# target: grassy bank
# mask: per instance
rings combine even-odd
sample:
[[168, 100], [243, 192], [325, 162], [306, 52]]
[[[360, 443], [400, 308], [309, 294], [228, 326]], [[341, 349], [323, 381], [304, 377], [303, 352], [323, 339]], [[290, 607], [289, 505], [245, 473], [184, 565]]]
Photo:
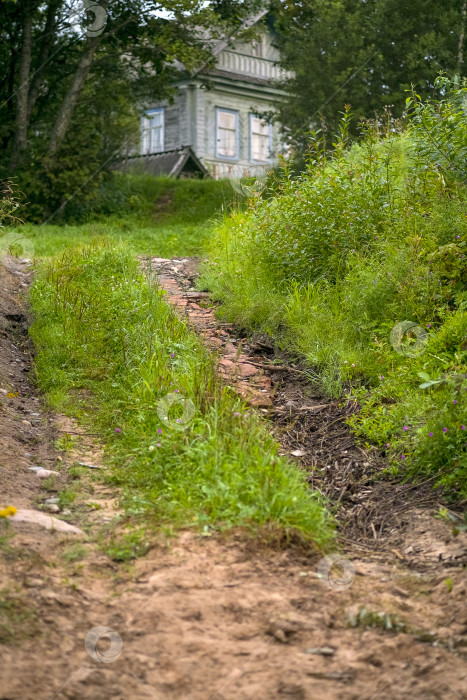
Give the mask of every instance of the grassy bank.
[[[277, 454], [277, 447], [260, 418], [248, 411], [217, 379], [210, 356], [195, 335], [173, 314], [160, 290], [138, 270], [134, 252], [128, 245], [99, 244], [69, 252], [43, 266], [30, 296], [36, 319], [30, 331], [38, 351], [36, 362], [38, 382], [54, 409], [71, 412], [103, 437], [112, 469], [110, 479], [123, 488], [123, 504], [128, 514], [147, 522], [202, 527], [265, 526], [277, 533], [296, 533], [321, 545], [331, 537], [330, 522], [316, 494], [310, 491], [301, 472]], [[176, 402], [171, 408], [160, 403], [163, 399]]]
[[6, 234], [11, 230], [19, 231], [33, 242], [36, 256], [40, 258], [56, 255], [70, 246], [85, 245], [98, 238], [105, 237], [116, 243], [128, 241], [137, 253], [162, 257], [186, 256], [199, 254], [205, 248], [213, 218], [228, 212], [238, 197], [228, 181], [202, 180], [177, 180], [165, 177], [158, 178], [148, 175], [138, 175], [114, 173], [111, 178], [102, 185], [92, 204], [85, 202], [76, 204], [74, 198], [66, 206], [63, 214], [58, 213], [45, 224], [28, 224], [5, 228]]
[[[391, 124], [366, 124], [363, 141], [349, 148], [346, 143], [347, 116], [344, 120], [334, 155], [326, 157], [319, 140], [315, 140], [306, 173], [298, 179], [286, 171], [266, 197], [251, 199], [249, 211], [225, 219], [216, 229], [203, 281], [222, 302], [221, 316], [246, 328], [269, 332], [281, 345], [307, 360], [309, 378], [327, 395], [356, 397], [362, 410], [350, 421], [360, 440], [370, 449], [375, 446], [388, 458], [393, 474], [426, 476], [450, 494], [467, 497], [467, 192], [465, 183], [467, 130], [465, 107], [467, 90], [445, 83], [446, 99], [441, 105], [422, 104], [414, 96], [408, 128], [397, 133]], [[400, 325], [406, 321], [412, 323], [412, 331]]]

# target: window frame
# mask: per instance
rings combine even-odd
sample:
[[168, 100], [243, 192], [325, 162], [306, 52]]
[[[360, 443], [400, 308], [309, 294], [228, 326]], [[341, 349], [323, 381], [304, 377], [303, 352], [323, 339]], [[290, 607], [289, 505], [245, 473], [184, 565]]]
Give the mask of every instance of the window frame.
[[[158, 108], [153, 108], [146, 110], [142, 118], [141, 137], [141, 155], [150, 155], [154, 153], [160, 153], [164, 151], [165, 145], [165, 109], [163, 106]], [[144, 132], [146, 131], [150, 132], [152, 129], [156, 129], [158, 127], [144, 127], [144, 119], [147, 119], [158, 113], [162, 114], [162, 122], [160, 127], [161, 133], [161, 151], [155, 151], [151, 150], [147, 151], [144, 151]]]
[[263, 43], [261, 39], [258, 41], [253, 41], [251, 45], [251, 55], [254, 57], [262, 59], [263, 57]]
[[270, 122], [266, 122], [266, 120], [260, 120], [265, 121], [268, 126], [269, 131], [268, 136], [269, 157], [265, 160], [258, 160], [253, 157], [253, 119], [262, 119], [254, 113], [250, 112], [249, 116], [250, 134], [250, 150], [249, 148], [250, 161], [254, 163], [271, 163], [273, 159], [272, 156], [272, 125]]
[[[216, 106], [216, 120], [215, 143], [215, 150], [216, 158], [232, 162], [239, 160], [239, 111], [237, 110]], [[221, 112], [232, 114], [235, 116], [235, 154], [232, 156], [227, 156], [219, 153], [219, 116]]]

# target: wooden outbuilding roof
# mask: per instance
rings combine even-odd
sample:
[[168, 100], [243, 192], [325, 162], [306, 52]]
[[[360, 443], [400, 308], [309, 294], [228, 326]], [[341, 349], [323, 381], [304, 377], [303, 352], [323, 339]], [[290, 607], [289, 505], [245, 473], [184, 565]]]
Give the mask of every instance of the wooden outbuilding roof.
[[148, 173], [158, 176], [168, 176], [176, 178], [197, 177], [209, 177], [208, 171], [189, 145], [181, 148], [150, 154], [128, 156], [114, 163], [112, 168], [120, 171], [127, 172], [131, 170]]

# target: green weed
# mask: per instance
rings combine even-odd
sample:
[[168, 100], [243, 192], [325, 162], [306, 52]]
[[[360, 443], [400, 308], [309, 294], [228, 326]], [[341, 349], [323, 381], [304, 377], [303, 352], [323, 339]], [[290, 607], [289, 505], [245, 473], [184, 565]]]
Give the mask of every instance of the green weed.
[[[101, 435], [107, 446], [107, 458], [114, 469], [103, 477], [123, 488], [122, 503], [129, 515], [163, 527], [168, 524], [200, 528], [271, 525], [322, 545], [331, 537], [330, 521], [317, 495], [309, 490], [303, 473], [277, 454], [277, 446], [258, 415], [247, 410], [218, 379], [211, 356], [199, 340], [164, 302], [164, 293], [138, 269], [133, 250], [124, 245], [97, 244], [82, 250], [67, 253], [44, 267], [30, 295], [37, 319], [30, 330], [38, 351], [36, 362], [39, 387], [55, 400], [58, 395], [66, 398], [68, 409], [79, 413], [83, 422]], [[176, 425], [177, 416], [170, 414], [168, 424], [157, 414], [163, 397], [179, 394], [188, 400], [195, 411], [185, 426]]]
[[32, 609], [19, 591], [3, 588], [0, 592], [0, 643], [12, 645], [18, 643], [22, 640], [33, 637], [37, 634], [38, 628], [36, 611]]
[[[220, 300], [219, 316], [244, 328], [269, 333], [279, 345], [307, 359], [307, 377], [325, 396], [357, 399], [362, 410], [348, 421], [358, 437], [367, 446], [376, 445], [389, 460], [389, 470], [394, 474], [428, 477], [452, 495], [467, 495], [467, 191], [459, 175], [465, 162], [466, 113], [458, 106], [465, 103], [467, 88], [445, 83], [446, 98], [441, 107], [421, 104], [416, 95], [411, 98], [412, 119], [404, 132], [387, 131], [377, 122], [365, 124], [363, 140], [349, 149], [338, 148], [333, 157], [310, 155], [307, 171], [299, 177], [290, 175], [285, 165], [281, 181], [271, 181], [270, 190], [262, 199], [251, 200], [249, 210], [225, 218], [214, 230], [209, 261], [205, 263], [200, 286], [211, 290], [215, 299]], [[424, 340], [419, 343], [413, 331], [397, 343], [397, 325], [409, 321]]]

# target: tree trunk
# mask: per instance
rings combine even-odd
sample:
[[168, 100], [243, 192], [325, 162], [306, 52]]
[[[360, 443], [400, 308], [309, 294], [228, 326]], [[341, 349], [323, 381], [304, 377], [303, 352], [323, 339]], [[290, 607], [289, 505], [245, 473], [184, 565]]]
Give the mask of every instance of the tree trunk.
[[[59, 149], [65, 137], [70, 124], [74, 108], [77, 102], [79, 95], [88, 76], [90, 71], [94, 55], [102, 39], [102, 35], [88, 37], [85, 48], [73, 77], [71, 84], [59, 110], [56, 120], [51, 133], [49, 144], [49, 155], [54, 156]], [[108, 0], [102, 0], [99, 4], [101, 8], [106, 9], [108, 5]]]
[[457, 71], [460, 77], [461, 76], [463, 60], [464, 41], [465, 29], [465, 24], [467, 12], [467, 0], [464, 0], [463, 6], [461, 12], [461, 30], [459, 38], [458, 53], [458, 58]]
[[27, 146], [28, 112], [28, 105], [29, 83], [31, 61], [32, 45], [32, 14], [30, 6], [26, 5], [23, 27], [19, 77], [19, 87], [17, 93], [16, 126], [16, 134], [11, 165], [14, 169], [18, 164], [22, 152], [26, 150]]
[[38, 62], [38, 68], [34, 75], [29, 92], [28, 107], [28, 120], [29, 120], [38, 97], [42, 76], [42, 68], [47, 63], [55, 35], [51, 35], [54, 27], [57, 12], [62, 0], [50, 0], [47, 10], [46, 23], [41, 37], [38, 43], [42, 41], [42, 48]]

